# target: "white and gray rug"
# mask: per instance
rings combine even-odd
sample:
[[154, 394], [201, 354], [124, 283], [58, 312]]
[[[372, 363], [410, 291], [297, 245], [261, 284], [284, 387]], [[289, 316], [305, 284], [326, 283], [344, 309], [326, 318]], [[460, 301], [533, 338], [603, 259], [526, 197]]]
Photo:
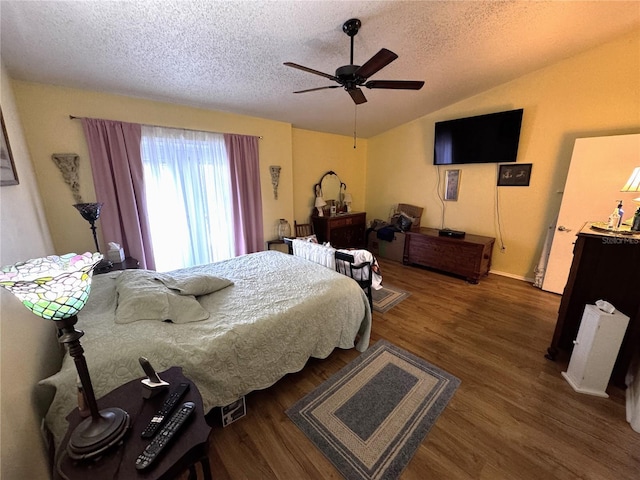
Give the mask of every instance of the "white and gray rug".
[[352, 362], [291, 407], [286, 413], [291, 419], [347, 479], [369, 480], [374, 479], [397, 479], [459, 386], [460, 380], [420, 358], [384, 340], [380, 340]]
[[373, 309], [378, 312], [385, 313], [408, 297], [410, 293], [387, 284], [385, 284], [380, 290], [372, 290]]

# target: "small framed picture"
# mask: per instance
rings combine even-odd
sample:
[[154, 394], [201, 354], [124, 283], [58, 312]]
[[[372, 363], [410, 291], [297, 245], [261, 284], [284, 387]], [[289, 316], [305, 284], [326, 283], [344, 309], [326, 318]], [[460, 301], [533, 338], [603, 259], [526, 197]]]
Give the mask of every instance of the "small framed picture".
[[445, 170], [445, 183], [444, 200], [451, 201], [457, 201], [458, 199], [460, 176], [460, 172], [459, 168], [454, 170]]
[[532, 168], [532, 164], [517, 164], [505, 164], [499, 165], [499, 172], [497, 186], [529, 186]]
[[1, 109], [0, 110], [0, 120], [2, 131], [2, 135], [0, 138], [0, 186], [16, 185], [19, 183], [7, 133], [4, 120]]

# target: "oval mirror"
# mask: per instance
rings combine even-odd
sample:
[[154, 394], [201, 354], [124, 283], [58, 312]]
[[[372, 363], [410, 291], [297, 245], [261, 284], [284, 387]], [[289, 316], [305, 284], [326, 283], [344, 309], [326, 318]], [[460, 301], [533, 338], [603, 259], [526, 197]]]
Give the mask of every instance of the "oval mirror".
[[342, 201], [342, 197], [343, 189], [346, 189], [346, 185], [340, 180], [336, 173], [332, 171], [329, 171], [323, 175], [319, 183], [314, 186], [315, 196], [322, 196], [327, 203], [332, 200], [339, 205]]

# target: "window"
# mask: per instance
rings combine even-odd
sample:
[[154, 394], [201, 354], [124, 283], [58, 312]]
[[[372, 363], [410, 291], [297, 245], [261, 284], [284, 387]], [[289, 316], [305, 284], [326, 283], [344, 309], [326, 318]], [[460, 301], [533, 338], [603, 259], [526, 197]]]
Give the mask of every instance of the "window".
[[151, 237], [157, 270], [164, 271], [223, 260], [234, 256], [234, 242], [230, 168], [223, 135], [214, 133], [182, 130], [159, 127], [143, 126], [141, 148]]

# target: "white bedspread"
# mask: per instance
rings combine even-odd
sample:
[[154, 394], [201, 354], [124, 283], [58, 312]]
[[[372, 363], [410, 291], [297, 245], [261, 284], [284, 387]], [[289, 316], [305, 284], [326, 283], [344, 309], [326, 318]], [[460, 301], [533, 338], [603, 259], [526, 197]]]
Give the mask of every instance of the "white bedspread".
[[[85, 332], [82, 342], [96, 395], [99, 398], [121, 384], [144, 375], [138, 361], [139, 356], [146, 356], [158, 372], [173, 366], [181, 366], [185, 375], [195, 382], [201, 393], [206, 411], [215, 406], [227, 405], [251, 391], [268, 387], [288, 373], [300, 371], [310, 357], [325, 358], [336, 348], [353, 348], [356, 337], [360, 335], [356, 348], [362, 352], [368, 347], [371, 327], [371, 316], [366, 295], [352, 280], [329, 269], [294, 256], [275, 251], [268, 251], [239, 257], [223, 262], [192, 268], [195, 273], [206, 273], [230, 279], [234, 284], [217, 292], [197, 298], [203, 307], [210, 312], [210, 319], [183, 324], [146, 320], [123, 324], [115, 323], [117, 272], [94, 276], [90, 298], [85, 308], [80, 312], [77, 327]], [[45, 420], [58, 445], [67, 429], [66, 415], [77, 405], [76, 386], [77, 375], [73, 361], [67, 354], [60, 372], [39, 383], [57, 388]]]

